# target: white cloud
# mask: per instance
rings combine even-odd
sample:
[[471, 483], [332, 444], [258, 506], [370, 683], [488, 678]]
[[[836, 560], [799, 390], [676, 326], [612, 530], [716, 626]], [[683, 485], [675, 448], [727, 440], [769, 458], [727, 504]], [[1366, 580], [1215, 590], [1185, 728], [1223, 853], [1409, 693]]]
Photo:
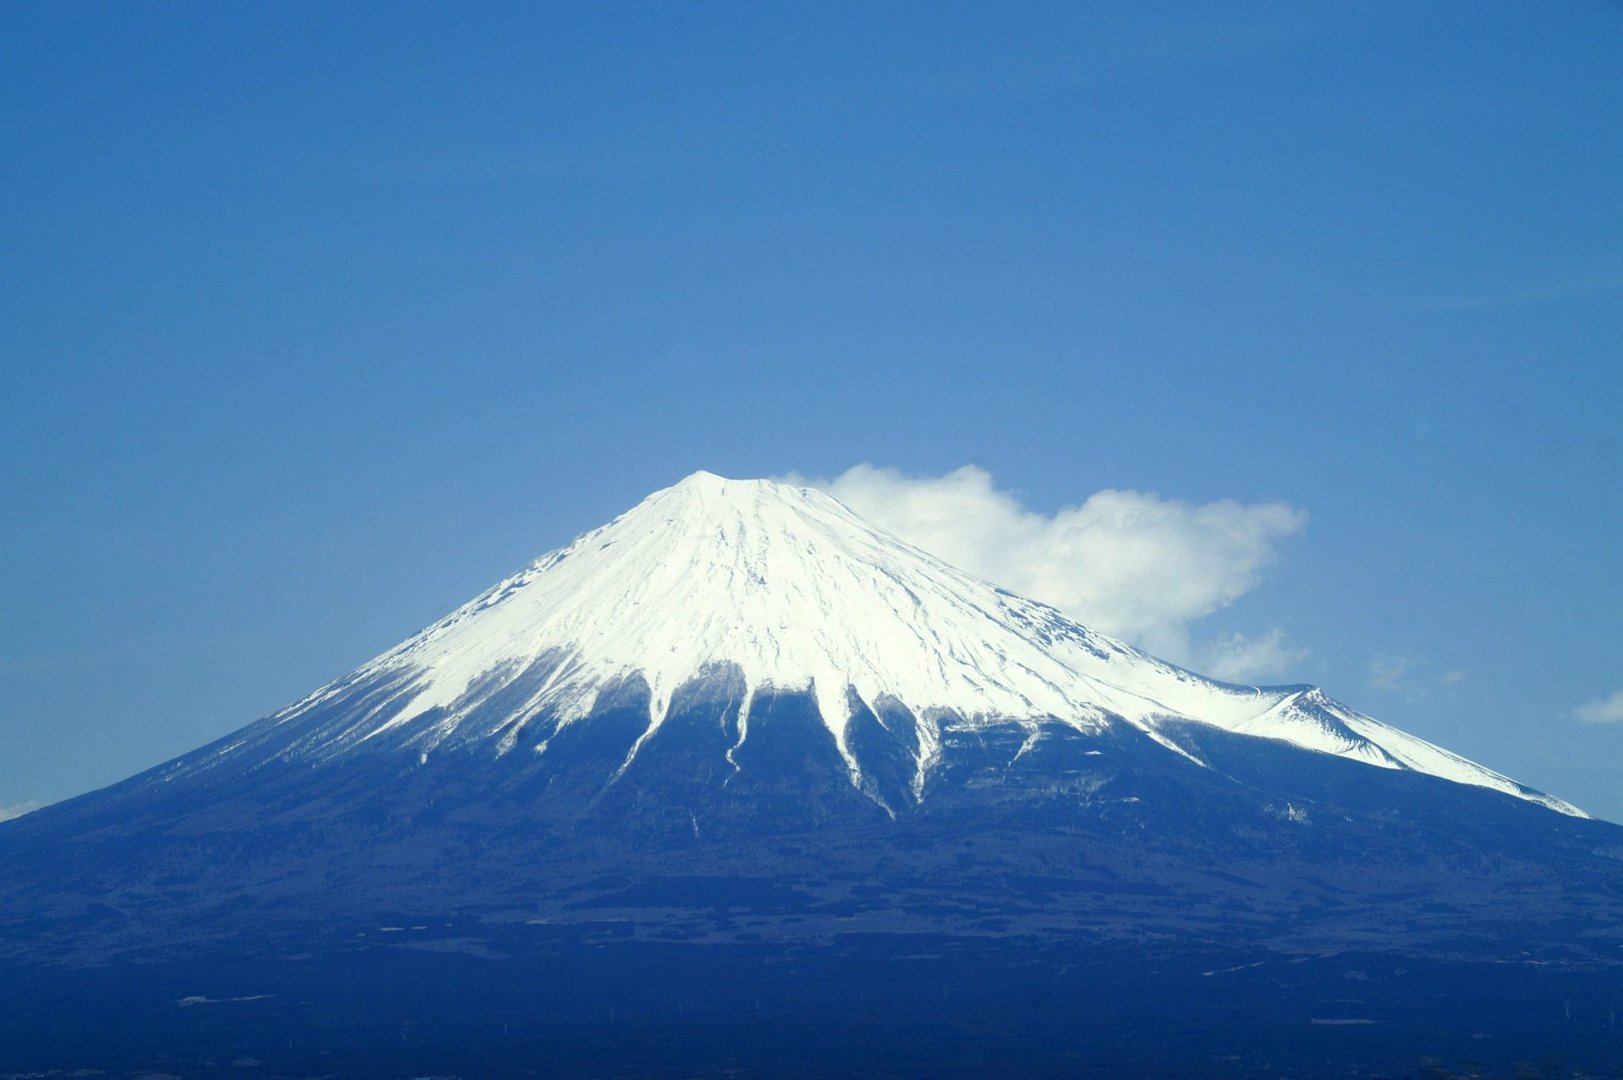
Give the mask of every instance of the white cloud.
[[1466, 669], [1452, 669], [1438, 670], [1430, 659], [1413, 653], [1377, 653], [1368, 660], [1368, 684], [1371, 689], [1400, 693], [1411, 698], [1427, 698], [1441, 689], [1450, 692], [1469, 678], [1470, 672]]
[[[828, 491], [870, 521], [954, 565], [1022, 594], [1050, 603], [1095, 629], [1123, 638], [1175, 661], [1189, 663], [1197, 658], [1189, 643], [1189, 624], [1233, 602], [1256, 585], [1263, 570], [1277, 559], [1277, 544], [1304, 529], [1308, 515], [1281, 502], [1247, 504], [1226, 500], [1198, 505], [1131, 490], [1103, 490], [1050, 516], [1029, 510], [1012, 494], [997, 489], [989, 472], [970, 464], [940, 477], [909, 477], [893, 469], [859, 465], [832, 480], [797, 480]], [[1278, 662], [1291, 657], [1272, 633], [1243, 649], [1238, 639], [1227, 648], [1232, 668], [1262, 672], [1269, 648]]]
[[0, 806], [0, 822], [11, 820], [25, 815], [39, 808], [43, 804], [31, 800], [8, 806]]
[[1607, 697], [1591, 701], [1575, 707], [1573, 714], [1579, 720], [1591, 723], [1623, 723], [1623, 689]]
[[1371, 656], [1368, 667], [1368, 683], [1372, 689], [1393, 691], [1405, 689], [1410, 675], [1428, 663], [1425, 659], [1410, 654], [1388, 654], [1382, 653]]
[[1253, 638], [1237, 633], [1222, 637], [1202, 650], [1198, 666], [1204, 673], [1229, 682], [1244, 683], [1283, 676], [1299, 669], [1308, 656], [1308, 650], [1287, 645], [1281, 630], [1275, 627], [1262, 637]]

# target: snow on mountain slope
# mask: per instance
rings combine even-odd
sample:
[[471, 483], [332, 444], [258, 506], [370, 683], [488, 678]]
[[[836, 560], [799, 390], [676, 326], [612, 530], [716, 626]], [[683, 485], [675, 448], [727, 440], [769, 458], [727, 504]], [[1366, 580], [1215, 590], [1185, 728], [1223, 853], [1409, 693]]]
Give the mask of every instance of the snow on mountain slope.
[[676, 689], [722, 664], [740, 670], [746, 687], [737, 727], [739, 746], [748, 739], [749, 705], [761, 690], [810, 692], [855, 781], [861, 769], [846, 740], [852, 693], [872, 710], [883, 700], [908, 708], [919, 721], [916, 793], [937, 756], [946, 725], [1056, 721], [1089, 731], [1125, 721], [1178, 754], [1177, 725], [1193, 721], [1388, 768], [1407, 768], [1528, 798], [1567, 814], [1581, 811], [1339, 705], [1310, 687], [1238, 687], [1206, 679], [1079, 626], [1054, 610], [965, 574], [869, 525], [823, 492], [760, 480], [733, 481], [701, 472], [652, 495], [624, 515], [544, 557], [389, 652], [271, 718], [272, 732], [358, 687], [375, 687], [343, 724], [302, 736], [295, 753], [327, 758], [391, 735], [425, 753], [443, 745], [490, 744], [496, 753], [511, 752], [525, 726], [543, 715], [566, 724], [589, 717], [605, 691], [637, 675], [652, 693], [647, 729], [626, 760], [628, 765], [664, 721]]

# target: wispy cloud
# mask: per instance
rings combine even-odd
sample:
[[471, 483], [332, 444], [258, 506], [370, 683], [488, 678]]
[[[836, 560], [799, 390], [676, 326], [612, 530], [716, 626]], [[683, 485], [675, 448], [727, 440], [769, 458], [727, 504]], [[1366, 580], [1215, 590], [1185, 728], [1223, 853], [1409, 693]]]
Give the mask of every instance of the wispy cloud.
[[1439, 669], [1430, 658], [1412, 653], [1383, 653], [1374, 654], [1368, 661], [1367, 683], [1370, 689], [1399, 693], [1411, 698], [1425, 698], [1437, 693], [1451, 694], [1470, 677], [1470, 672], [1462, 668]]
[[1435, 312], [1460, 312], [1532, 306], [1608, 295], [1623, 292], [1623, 274], [1604, 274], [1541, 282], [1511, 289], [1441, 300], [1423, 306], [1423, 310]]
[[40, 802], [31, 800], [7, 806], [0, 806], [0, 822], [8, 821], [25, 815], [43, 806]]
[[1623, 723], [1623, 689], [1609, 696], [1584, 703], [1574, 709], [1573, 714], [1576, 719], [1589, 723]]
[[[797, 480], [826, 490], [872, 522], [946, 561], [1024, 595], [1053, 604], [1088, 625], [1187, 664], [1201, 659], [1190, 643], [1189, 624], [1228, 605], [1253, 588], [1277, 557], [1280, 543], [1305, 528], [1307, 513], [1280, 502], [1244, 504], [1231, 500], [1195, 504], [1130, 490], [1102, 490], [1049, 516], [1028, 509], [1013, 494], [998, 489], [988, 471], [970, 464], [940, 477], [911, 477], [893, 469], [860, 465], [831, 480]], [[1243, 671], [1253, 678], [1280, 673], [1268, 669], [1299, 657], [1275, 631], [1253, 642], [1236, 636], [1218, 644], [1213, 655], [1230, 675]]]
[[0, 677], [52, 675], [71, 675], [93, 670], [104, 663], [98, 656], [0, 656]]
[[1237, 633], [1222, 637], [1200, 651], [1198, 666], [1206, 674], [1231, 682], [1245, 683], [1284, 676], [1299, 670], [1309, 655], [1309, 650], [1287, 644], [1282, 629], [1274, 628], [1260, 637], [1250, 637]]
[[1370, 658], [1368, 666], [1368, 683], [1371, 688], [1379, 690], [1395, 691], [1408, 689], [1412, 675], [1429, 663], [1425, 659], [1411, 654], [1393, 654], [1379, 653]]

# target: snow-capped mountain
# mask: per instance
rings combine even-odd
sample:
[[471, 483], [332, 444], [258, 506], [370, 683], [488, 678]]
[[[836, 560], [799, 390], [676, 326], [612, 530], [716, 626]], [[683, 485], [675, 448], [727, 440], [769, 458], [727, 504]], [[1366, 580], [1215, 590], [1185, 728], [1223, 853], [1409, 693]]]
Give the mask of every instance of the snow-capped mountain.
[[762, 480], [729, 480], [702, 471], [650, 496], [614, 521], [541, 558], [424, 631], [206, 755], [186, 758], [163, 778], [259, 757], [321, 761], [356, 752], [426, 758], [441, 751], [545, 755], [557, 733], [590, 720], [606, 692], [639, 680], [647, 689], [646, 722], [615, 773], [625, 774], [656, 739], [681, 688], [727, 676], [739, 685], [726, 762], [738, 770], [754, 704], [761, 693], [806, 692], [856, 788], [864, 789], [865, 764], [849, 733], [859, 710], [878, 717], [909, 758], [912, 799], [922, 801], [940, 764], [944, 732], [1014, 722], [1027, 733], [1028, 750], [1058, 725], [1086, 734], [1128, 724], [1167, 750], [1204, 765], [1186, 734], [1190, 722], [1389, 769], [1412, 770], [1513, 795], [1579, 817], [1573, 806], [1350, 709], [1309, 686], [1236, 686], [1201, 677], [1085, 628], [1054, 610], [959, 571], [867, 523], [821, 491]]
[[953, 568], [866, 523], [817, 490], [697, 473], [533, 564], [395, 648], [274, 715], [121, 783], [0, 825], [0, 960], [305, 951], [331, 926], [542, 926], [590, 936], [604, 922], [677, 941], [834, 940], [853, 931], [980, 937], [1007, 929], [1040, 940], [1251, 942], [1270, 949], [1419, 948], [1610, 957], [1623, 909], [1617, 878], [1623, 830], [1339, 704], [1315, 688], [1230, 686], [1175, 667]]

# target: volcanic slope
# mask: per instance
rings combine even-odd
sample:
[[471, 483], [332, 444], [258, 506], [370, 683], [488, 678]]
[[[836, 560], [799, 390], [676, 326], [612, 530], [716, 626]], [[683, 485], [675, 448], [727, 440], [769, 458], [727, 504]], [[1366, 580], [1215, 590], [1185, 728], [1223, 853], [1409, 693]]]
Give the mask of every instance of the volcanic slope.
[[423, 921], [429, 914], [560, 926], [609, 916], [675, 939], [703, 941], [740, 934], [822, 936], [846, 931], [1082, 933], [1114, 938], [1251, 939], [1306, 948], [1378, 939], [1393, 947], [1456, 948], [1464, 935], [1488, 952], [1547, 948], [1610, 956], [1604, 915], [1617, 909], [1618, 828], [1336, 702], [1316, 688], [1225, 685], [1164, 662], [953, 568], [868, 524], [817, 490], [697, 473], [538, 561], [400, 645], [276, 714], [128, 781], [0, 825], [0, 955], [94, 957], [260, 943], [275, 950], [353, 918]]
[[647, 689], [647, 721], [620, 766], [627, 771], [660, 730], [682, 688], [729, 678], [738, 685], [734, 740], [724, 755], [736, 769], [749, 737], [750, 716], [761, 694], [807, 693], [854, 786], [862, 787], [865, 765], [851, 743], [856, 713], [906, 717], [901, 739], [912, 762], [911, 796], [921, 801], [940, 762], [943, 731], [1016, 722], [1038, 741], [1049, 724], [1095, 735], [1117, 724], [1130, 725], [1173, 753], [1194, 757], [1177, 732], [1191, 722], [1385, 768], [1411, 770], [1511, 794], [1574, 816], [1581, 810], [1342, 705], [1315, 688], [1236, 686], [1201, 677], [1087, 629], [1050, 608], [970, 576], [872, 526], [821, 491], [760, 480], [736, 481], [701, 472], [653, 495], [614, 521], [545, 556], [404, 643], [222, 745], [155, 774], [158, 783], [195, 771], [269, 757], [321, 762], [355, 752], [422, 756], [452, 750], [497, 756], [548, 753], [555, 736], [592, 716], [609, 692], [634, 681]]

